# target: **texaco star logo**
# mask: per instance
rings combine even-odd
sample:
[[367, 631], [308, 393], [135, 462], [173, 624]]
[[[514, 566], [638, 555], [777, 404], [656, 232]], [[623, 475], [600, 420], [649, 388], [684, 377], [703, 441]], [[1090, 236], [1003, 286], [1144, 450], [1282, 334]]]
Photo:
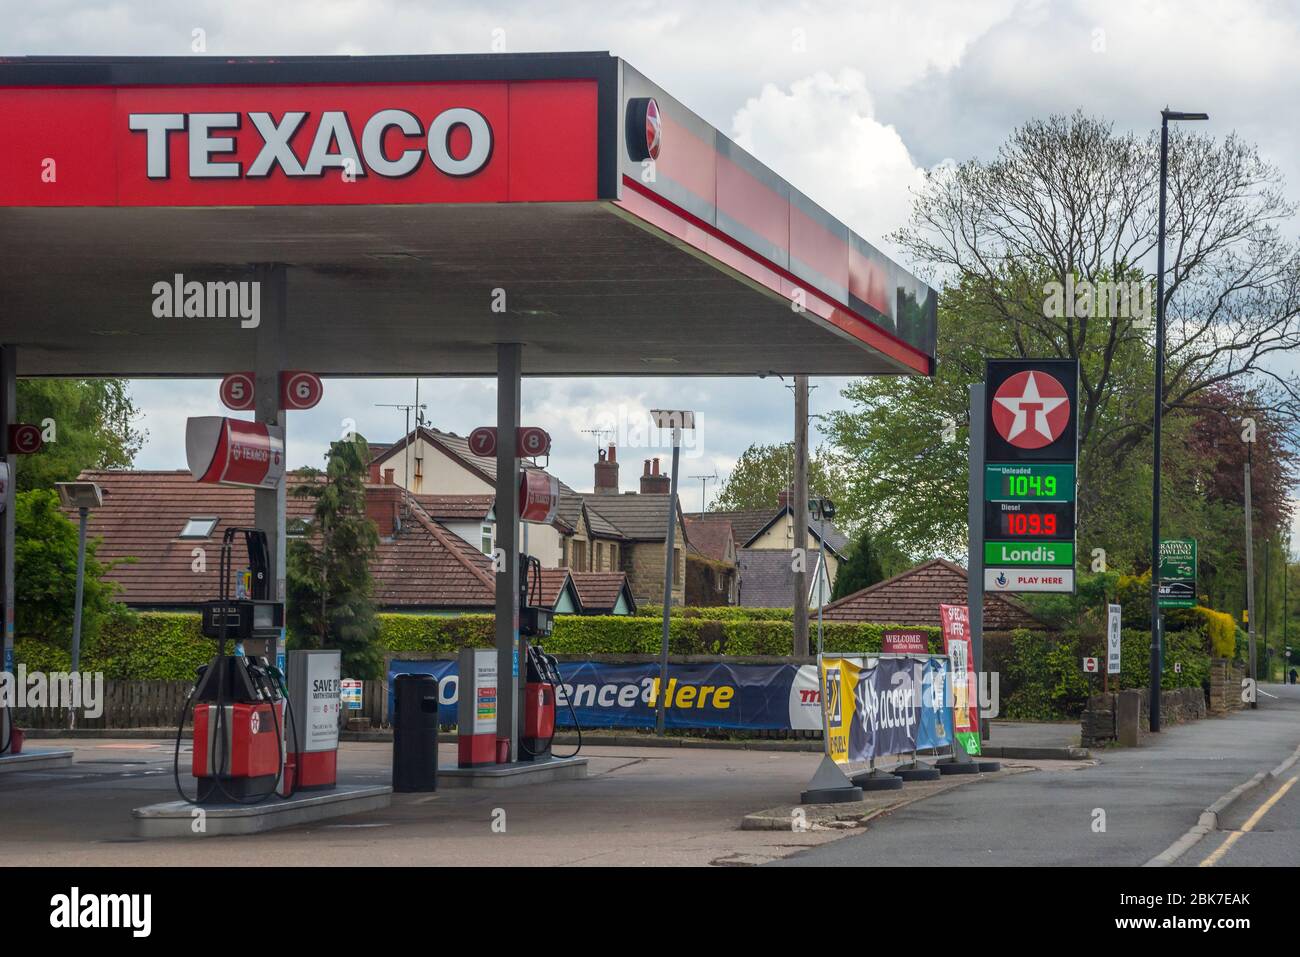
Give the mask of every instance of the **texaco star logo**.
[[657, 159], [660, 153], [662, 130], [662, 123], [656, 99], [650, 98], [647, 104], [646, 115], [646, 151], [651, 159]]
[[1025, 371], [1012, 376], [1003, 382], [994, 396], [991, 411], [994, 425], [1003, 439], [1014, 447], [1025, 449], [1038, 449], [1049, 445], [1061, 436], [1070, 421], [1070, 403], [1064, 386], [1055, 378], [1041, 371]]

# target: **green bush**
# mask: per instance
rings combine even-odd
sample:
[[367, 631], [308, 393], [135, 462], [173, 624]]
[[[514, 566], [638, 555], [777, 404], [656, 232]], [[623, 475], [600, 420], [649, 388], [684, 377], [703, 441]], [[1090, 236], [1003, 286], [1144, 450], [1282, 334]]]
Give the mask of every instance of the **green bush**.
[[[183, 680], [193, 678], [198, 666], [207, 662], [214, 654], [214, 643], [201, 635], [199, 614], [151, 612], [111, 617], [105, 621], [98, 636], [91, 637], [83, 644], [80, 665], [82, 670], [101, 672], [109, 679], [132, 679]], [[29, 670], [66, 670], [70, 665], [70, 656], [67, 650], [37, 639], [25, 638], [15, 642], [16, 661], [26, 664]]]
[[[740, 606], [723, 606], [672, 606], [670, 616], [674, 618], [697, 618], [724, 621], [759, 621], [793, 621], [793, 608], [755, 608]], [[636, 613], [636, 617], [651, 617], [662, 621], [662, 605], [640, 605]], [[815, 620], [815, 611], [810, 611], [810, 619]]]
[[[1061, 720], [1079, 717], [1089, 695], [1101, 691], [1101, 677], [1086, 675], [1082, 670], [1083, 657], [1097, 656], [1104, 667], [1105, 653], [1104, 641], [1072, 635], [1049, 636], [1043, 633], [1018, 630], [1011, 635], [1009, 652], [1002, 655], [996, 669], [1000, 671], [1001, 716], [1012, 720]], [[1203, 630], [1167, 632], [1161, 688], [1200, 687], [1208, 680], [1210, 659]], [[1144, 687], [1148, 685], [1150, 632], [1125, 628], [1121, 634], [1121, 674], [1110, 682], [1112, 689]], [[996, 667], [990, 662], [986, 666], [992, 670]]]

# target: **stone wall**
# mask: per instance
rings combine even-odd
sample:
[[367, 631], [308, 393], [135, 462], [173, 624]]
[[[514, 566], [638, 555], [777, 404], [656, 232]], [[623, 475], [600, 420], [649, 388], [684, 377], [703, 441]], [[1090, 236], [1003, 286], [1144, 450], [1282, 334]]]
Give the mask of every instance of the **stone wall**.
[[[1086, 748], [1114, 742], [1118, 736], [1116, 717], [1118, 712], [1118, 692], [1091, 695], [1081, 719], [1081, 744]], [[1205, 718], [1209, 712], [1205, 696], [1200, 687], [1185, 687], [1163, 691], [1161, 699], [1161, 717], [1163, 725], [1172, 725]], [[1149, 702], [1147, 689], [1135, 689], [1140, 698], [1139, 717], [1141, 731], [1149, 731]]]
[[1245, 703], [1242, 699], [1242, 680], [1245, 675], [1245, 670], [1230, 660], [1219, 658], [1212, 658], [1210, 662], [1210, 680], [1209, 711], [1216, 714], [1223, 714], [1243, 708]]

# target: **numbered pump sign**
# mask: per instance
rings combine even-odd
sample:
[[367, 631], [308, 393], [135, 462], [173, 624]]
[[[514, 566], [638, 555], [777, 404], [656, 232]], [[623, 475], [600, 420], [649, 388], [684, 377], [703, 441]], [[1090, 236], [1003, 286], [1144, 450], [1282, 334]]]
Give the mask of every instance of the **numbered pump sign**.
[[[279, 383], [280, 387], [279, 406], [280, 410], [303, 411], [315, 407], [323, 396], [323, 383], [319, 376], [311, 372], [299, 371], [280, 372]], [[253, 373], [249, 372], [229, 373], [222, 379], [219, 390], [220, 401], [228, 408], [237, 412], [255, 409], [255, 382]]]
[[985, 589], [997, 592], [1073, 592], [1075, 588], [1075, 545], [1078, 360], [987, 360], [985, 384], [985, 468], [983, 497]]
[[285, 473], [283, 428], [217, 416], [188, 418], [186, 426], [186, 450], [188, 467], [197, 481], [205, 483], [270, 488], [275, 488]]

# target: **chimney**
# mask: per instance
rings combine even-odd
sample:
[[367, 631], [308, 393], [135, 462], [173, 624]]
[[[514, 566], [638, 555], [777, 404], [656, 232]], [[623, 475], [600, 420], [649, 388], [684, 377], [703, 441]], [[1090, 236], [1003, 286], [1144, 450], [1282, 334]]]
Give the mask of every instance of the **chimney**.
[[779, 491], [777, 496], [778, 508], [783, 509], [789, 504], [790, 490], [787, 488]]
[[[375, 522], [380, 536], [386, 538], [391, 537], [397, 528], [403, 492], [401, 488], [391, 484], [391, 474], [385, 474], [388, 481], [381, 485], [366, 487], [365, 508], [366, 517]], [[391, 473], [392, 469], [385, 472]]]
[[619, 490], [619, 483], [618, 476], [619, 470], [616, 458], [616, 445], [610, 444], [607, 450], [601, 450], [598, 454], [598, 460], [595, 465], [594, 493], [599, 494], [617, 494]]
[[659, 459], [645, 460], [643, 473], [640, 484], [640, 493], [645, 494], [668, 494], [670, 490], [670, 477], [666, 474], [661, 474]]
[[383, 470], [383, 485], [393, 485], [395, 481], [394, 477], [395, 475], [395, 468], [388, 468]]
[[368, 483], [372, 484], [381, 484], [381, 478], [380, 467], [377, 460], [370, 462], [369, 469]]

